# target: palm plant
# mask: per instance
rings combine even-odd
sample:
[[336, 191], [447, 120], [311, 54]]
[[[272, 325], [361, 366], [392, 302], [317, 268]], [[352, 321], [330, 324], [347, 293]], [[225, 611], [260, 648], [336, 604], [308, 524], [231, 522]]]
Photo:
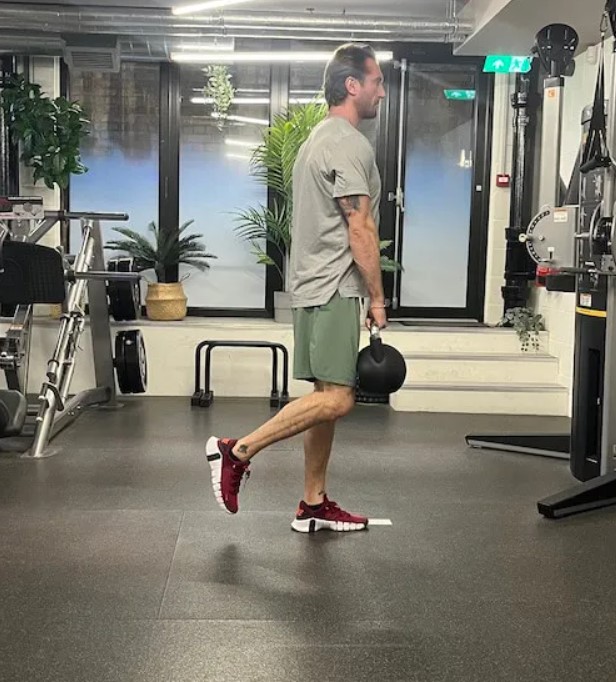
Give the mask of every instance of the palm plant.
[[[291, 244], [292, 194], [293, 169], [299, 150], [312, 131], [327, 116], [327, 106], [316, 101], [305, 105], [292, 106], [287, 112], [275, 116], [272, 125], [263, 133], [263, 142], [254, 150], [251, 162], [251, 175], [274, 192], [270, 207], [261, 206], [236, 212], [237, 234], [251, 244], [258, 263], [275, 267], [283, 280], [285, 291], [287, 287], [288, 260]], [[382, 271], [395, 271], [401, 267], [386, 255], [381, 256]], [[281, 257], [283, 269], [267, 253], [267, 244], [273, 245]], [[391, 245], [392, 241], [382, 241], [380, 247], [382, 252]]]
[[186, 222], [181, 226], [177, 235], [160, 230], [153, 221], [148, 226], [148, 230], [153, 236], [153, 243], [141, 234], [129, 228], [117, 227], [112, 229], [125, 239], [112, 240], [105, 245], [105, 249], [123, 252], [134, 258], [137, 270], [141, 271], [150, 269], [154, 269], [158, 283], [167, 283], [174, 280], [167, 279], [166, 274], [170, 269], [180, 264], [187, 264], [203, 272], [210, 267], [208, 260], [218, 258], [208, 252], [204, 244], [199, 241], [203, 236], [199, 234], [191, 234], [183, 236], [188, 227], [193, 224], [194, 220]]
[[[273, 191], [271, 207], [261, 206], [241, 211], [236, 214], [238, 236], [250, 242], [258, 263], [276, 267], [284, 283], [288, 269], [287, 266], [291, 243], [292, 191], [293, 169], [300, 148], [312, 131], [327, 116], [327, 106], [315, 102], [305, 105], [293, 106], [286, 112], [275, 116], [271, 126], [263, 134], [263, 142], [254, 150], [251, 162], [251, 174], [260, 182]], [[282, 270], [267, 253], [267, 243], [273, 244], [280, 254], [283, 265]]]

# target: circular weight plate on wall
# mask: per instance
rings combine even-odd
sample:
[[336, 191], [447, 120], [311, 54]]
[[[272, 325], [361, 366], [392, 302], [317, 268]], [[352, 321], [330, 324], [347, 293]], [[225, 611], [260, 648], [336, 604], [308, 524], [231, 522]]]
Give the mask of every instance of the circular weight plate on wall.
[[577, 227], [578, 213], [577, 207], [566, 206], [555, 208], [546, 208], [533, 219], [526, 232], [521, 239], [525, 243], [528, 253], [537, 264], [544, 265], [555, 268], [575, 267], [575, 236]]
[[[110, 305], [110, 312], [115, 321], [133, 321], [139, 318], [141, 303], [141, 299], [139, 282], [119, 281], [109, 281], [107, 287]], [[108, 272], [135, 272], [136, 268], [133, 258], [116, 258], [108, 260]]]
[[115, 365], [120, 391], [124, 394], [144, 393], [147, 388], [147, 361], [145, 345], [142, 333], [138, 330], [129, 330], [116, 333], [115, 343]]

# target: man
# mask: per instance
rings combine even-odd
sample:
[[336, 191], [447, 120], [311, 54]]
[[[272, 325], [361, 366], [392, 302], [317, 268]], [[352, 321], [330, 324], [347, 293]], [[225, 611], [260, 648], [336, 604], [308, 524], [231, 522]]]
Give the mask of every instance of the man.
[[299, 532], [364, 530], [368, 524], [367, 518], [344, 511], [326, 496], [326, 475], [337, 421], [351, 411], [355, 403], [354, 391], [360, 332], [360, 299], [370, 297], [369, 316], [365, 324], [384, 328], [387, 323], [381, 273], [378, 222], [381, 184], [373, 150], [369, 142], [357, 129], [361, 121], [376, 118], [380, 102], [385, 96], [382, 73], [371, 47], [350, 44], [340, 47], [326, 67], [324, 82], [325, 97], [329, 107], [329, 116], [315, 128], [299, 152], [294, 169], [293, 186], [293, 218], [290, 275], [295, 338], [294, 378], [314, 382], [314, 392], [289, 404], [274, 417], [250, 435], [237, 439], [210, 438], [206, 447], [214, 492], [220, 506], [232, 515], [238, 511], [238, 494], [242, 477], [249, 474], [249, 463], [263, 448], [304, 432], [305, 468], [305, 490], [291, 528]]

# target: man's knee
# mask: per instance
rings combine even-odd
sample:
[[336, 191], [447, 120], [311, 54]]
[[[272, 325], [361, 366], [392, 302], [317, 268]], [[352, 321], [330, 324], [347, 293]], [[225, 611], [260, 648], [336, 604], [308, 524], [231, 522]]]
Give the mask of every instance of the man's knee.
[[324, 384], [322, 392], [326, 400], [327, 421], [333, 421], [342, 418], [350, 413], [354, 407], [355, 403], [355, 393], [353, 388], [347, 387]]

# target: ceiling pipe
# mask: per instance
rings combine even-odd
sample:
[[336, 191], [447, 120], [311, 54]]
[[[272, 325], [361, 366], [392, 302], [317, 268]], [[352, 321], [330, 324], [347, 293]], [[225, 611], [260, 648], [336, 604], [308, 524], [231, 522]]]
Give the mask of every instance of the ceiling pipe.
[[[454, 18], [446, 19], [399, 19], [392, 17], [380, 17], [270, 12], [254, 12], [248, 13], [228, 12], [203, 15], [174, 16], [170, 11], [156, 11], [136, 10], [128, 12], [115, 8], [98, 7], [77, 9], [66, 6], [19, 5], [1, 3], [0, 8], [0, 24], [4, 30], [24, 30], [51, 33], [113, 33], [119, 35], [167, 35], [179, 32], [192, 33], [201, 29], [215, 28], [222, 31], [235, 28], [258, 29], [265, 27], [284, 29], [285, 33], [310, 29], [315, 31], [333, 29], [344, 31], [388, 31], [402, 37], [439, 36], [451, 41], [458, 41], [471, 32], [472, 25]], [[378, 40], [381, 34], [375, 34], [373, 41]]]
[[[182, 47], [186, 42], [186, 38], [174, 39], [152, 36], [124, 36], [118, 40], [122, 59], [137, 61], [155, 61], [168, 60], [171, 53], [181, 51]], [[31, 34], [23, 35], [5, 33], [0, 36], [0, 54], [29, 55], [34, 54], [52, 56], [63, 56], [64, 42], [60, 35]], [[323, 36], [313, 36], [285, 34], [267, 34], [269, 39], [295, 39], [305, 41], [316, 41], [323, 42]], [[240, 33], [234, 37], [250, 39], [263, 39], [263, 33]], [[200, 35], [202, 39], [211, 40], [221, 35], [214, 33]], [[335, 38], [340, 42], [347, 41], [348, 37], [341, 35]], [[412, 42], [426, 38], [411, 38], [405, 37], [405, 41]], [[404, 40], [400, 37], [392, 41]], [[444, 37], [439, 41], [444, 43]], [[370, 41], [366, 36], [365, 40]]]

